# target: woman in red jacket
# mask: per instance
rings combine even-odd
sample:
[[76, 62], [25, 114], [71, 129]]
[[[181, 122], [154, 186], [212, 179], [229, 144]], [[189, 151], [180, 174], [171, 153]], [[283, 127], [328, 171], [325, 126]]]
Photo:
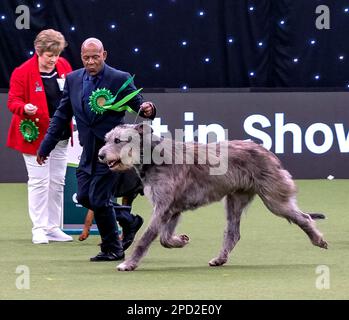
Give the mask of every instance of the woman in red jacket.
[[62, 94], [65, 77], [72, 69], [69, 63], [59, 55], [67, 45], [64, 36], [59, 32], [49, 28], [39, 33], [34, 41], [35, 55], [13, 71], [10, 81], [10, 87], [8, 99], [8, 107], [13, 115], [8, 135], [7, 146], [17, 150], [23, 154], [28, 174], [28, 196], [29, 214], [33, 224], [32, 233], [32, 243], [37, 244], [46, 244], [50, 241], [73, 241], [72, 237], [64, 233], [60, 228], [62, 224], [63, 202], [63, 193], [67, 161], [68, 140], [71, 135], [71, 128], [67, 127], [59, 142], [45, 165], [39, 166], [36, 161], [36, 153], [48, 128], [50, 120], [59, 104]]

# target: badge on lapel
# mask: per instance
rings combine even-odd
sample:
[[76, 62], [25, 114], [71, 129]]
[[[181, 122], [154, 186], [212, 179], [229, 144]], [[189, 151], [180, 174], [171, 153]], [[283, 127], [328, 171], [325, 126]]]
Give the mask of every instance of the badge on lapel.
[[41, 87], [38, 81], [36, 81], [35, 86], [35, 92], [42, 92], [43, 90], [42, 85]]

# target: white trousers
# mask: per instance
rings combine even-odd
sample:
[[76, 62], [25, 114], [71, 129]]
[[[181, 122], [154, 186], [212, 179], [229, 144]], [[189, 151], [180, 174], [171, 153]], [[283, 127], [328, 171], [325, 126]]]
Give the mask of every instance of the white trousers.
[[58, 228], [61, 228], [63, 224], [63, 199], [67, 161], [68, 140], [64, 140], [59, 142], [43, 165], [39, 165], [36, 160], [36, 156], [27, 154], [23, 154], [28, 174], [28, 200], [29, 214], [33, 225], [32, 232], [40, 232], [49, 233]]

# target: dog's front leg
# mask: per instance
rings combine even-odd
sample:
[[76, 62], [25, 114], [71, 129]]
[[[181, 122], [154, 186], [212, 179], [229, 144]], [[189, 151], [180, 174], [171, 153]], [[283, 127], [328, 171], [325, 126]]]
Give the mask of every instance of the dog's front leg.
[[154, 210], [151, 221], [145, 232], [137, 243], [135, 248], [132, 253], [130, 257], [128, 258], [122, 263], [117, 266], [117, 270], [122, 271], [132, 271], [137, 268], [138, 264], [141, 259], [146, 253], [149, 248], [151, 243], [155, 240], [159, 233], [160, 226], [162, 221], [163, 211]]
[[180, 212], [176, 212], [178, 213], [169, 213], [169, 218], [167, 222], [163, 224], [161, 229], [160, 236], [160, 242], [163, 247], [168, 248], [181, 248], [188, 244], [189, 242], [189, 237], [186, 235], [175, 235], [174, 232], [179, 220], [180, 216]]
[[233, 193], [235, 194], [230, 194], [225, 197], [225, 208], [226, 212], [227, 224], [224, 234], [223, 246], [218, 256], [210, 260], [209, 263], [210, 266], [220, 266], [225, 264], [228, 260], [229, 253], [231, 252], [239, 240], [240, 238], [240, 221], [242, 213], [244, 209], [253, 198], [253, 194], [245, 193]]

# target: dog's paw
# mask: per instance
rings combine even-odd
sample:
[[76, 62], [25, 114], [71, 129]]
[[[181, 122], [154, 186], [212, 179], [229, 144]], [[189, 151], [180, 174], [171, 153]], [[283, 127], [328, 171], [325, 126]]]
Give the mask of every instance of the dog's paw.
[[321, 239], [317, 245], [318, 246], [321, 248], [326, 249], [328, 249], [328, 243], [323, 239]]
[[190, 240], [188, 236], [186, 235], [173, 235], [169, 240], [160, 238], [160, 242], [163, 247], [168, 248], [181, 248], [188, 244]]
[[135, 270], [137, 266], [136, 264], [125, 261], [124, 262], [118, 265], [117, 268], [118, 271], [131, 271]]
[[189, 243], [190, 239], [187, 235], [183, 234], [184, 235], [180, 235], [179, 237], [182, 241], [183, 242], [186, 244]]
[[209, 261], [209, 266], [220, 266], [226, 263], [227, 261], [228, 260], [223, 258], [217, 257]]
[[187, 235], [183, 234], [182, 235], [176, 236], [178, 245], [178, 247], [183, 247], [189, 243], [190, 242], [190, 238]]
[[89, 230], [85, 229], [84, 229], [80, 235], [78, 239], [80, 240], [78, 241], [83, 241], [87, 239], [89, 236]]
[[324, 249], [328, 249], [328, 244], [323, 237], [321, 233], [317, 232], [314, 232], [311, 237], [311, 241], [313, 244], [314, 245]]

